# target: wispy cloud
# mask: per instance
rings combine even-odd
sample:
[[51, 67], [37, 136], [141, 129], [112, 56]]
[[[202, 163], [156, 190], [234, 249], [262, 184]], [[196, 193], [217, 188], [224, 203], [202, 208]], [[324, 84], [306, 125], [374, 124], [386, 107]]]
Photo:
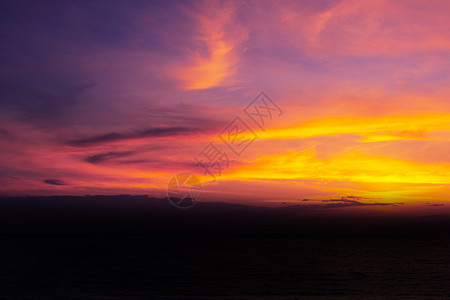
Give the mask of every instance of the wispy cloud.
[[363, 136], [365, 142], [373, 142], [397, 140], [404, 140], [425, 139], [430, 138], [426, 133], [443, 130], [450, 129], [449, 114], [431, 114], [429, 115], [393, 116], [371, 117], [331, 117], [323, 119], [318, 119], [288, 128], [278, 128], [268, 130], [263, 136], [263, 138], [270, 139], [274, 138], [279, 139], [297, 139], [318, 136], [345, 134], [355, 134]]
[[186, 12], [192, 19], [196, 27], [196, 31], [193, 35], [195, 46], [188, 50], [188, 57], [190, 65], [181, 67], [174, 70], [174, 76], [181, 79], [184, 82], [182, 86], [185, 89], [205, 89], [222, 85], [234, 75], [237, 70], [238, 64], [244, 51], [242, 43], [248, 38], [248, 31], [241, 25], [236, 17], [237, 11], [235, 3], [231, 1], [226, 2], [213, 0], [214, 1], [203, 1], [197, 4], [194, 9], [190, 8], [186, 8]]
[[89, 146], [107, 143], [127, 140], [136, 139], [150, 138], [163, 137], [175, 136], [185, 134], [193, 133], [195, 131], [189, 128], [183, 127], [159, 127], [155, 128], [150, 128], [143, 130], [134, 132], [126, 133], [121, 133], [113, 132], [92, 137], [74, 140], [68, 142], [69, 145], [74, 146]]
[[62, 185], [66, 185], [66, 183], [60, 180], [56, 179], [47, 179], [45, 180], [44, 181], [44, 182], [50, 185], [55, 185], [59, 186]]
[[125, 152], [110, 152], [99, 154], [94, 155], [86, 157], [85, 160], [90, 163], [95, 164], [103, 163], [103, 162], [130, 156], [135, 152], [129, 151]]
[[362, 1], [352, 0], [342, 0], [326, 6], [317, 5], [318, 10], [309, 10], [289, 2], [282, 3], [279, 8], [281, 23], [285, 30], [292, 34], [293, 41], [300, 47], [308, 51], [309, 55], [329, 59], [334, 56], [377, 56], [382, 55], [395, 56], [432, 50], [437, 51], [444, 51], [450, 49], [450, 41], [445, 33], [449, 28], [448, 22], [445, 21], [447, 13], [450, 7], [447, 1], [435, 1], [431, 4], [381, 0]]

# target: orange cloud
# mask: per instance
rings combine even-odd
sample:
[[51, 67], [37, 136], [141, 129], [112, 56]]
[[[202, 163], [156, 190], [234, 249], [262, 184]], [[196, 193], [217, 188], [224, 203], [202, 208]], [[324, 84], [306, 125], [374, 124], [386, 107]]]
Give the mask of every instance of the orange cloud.
[[389, 141], [389, 140], [432, 139], [426, 134], [431, 132], [450, 129], [450, 114], [431, 114], [427, 115], [403, 116], [365, 117], [331, 117], [304, 123], [297, 126], [284, 128], [270, 129], [266, 132], [261, 134], [262, 139], [298, 139], [319, 136], [346, 134], [356, 134], [364, 137], [364, 142]]
[[439, 163], [429, 164], [390, 158], [381, 156], [370, 156], [356, 151], [325, 159], [317, 159], [315, 150], [302, 150], [304, 151], [290, 152], [260, 157], [253, 160], [249, 165], [240, 167], [229, 175], [256, 178], [282, 178], [286, 179], [301, 178], [362, 182], [412, 183], [445, 184], [450, 184], [450, 180], [448, 177], [450, 170], [450, 163]]
[[236, 18], [236, 9], [232, 2], [223, 3], [218, 1], [205, 1], [196, 12], [190, 11], [188, 13], [192, 18], [197, 28], [197, 32], [194, 35], [195, 44], [197, 45], [196, 49], [190, 50], [188, 54], [189, 65], [176, 70], [176, 76], [180, 78], [184, 83], [182, 88], [196, 90], [209, 88], [223, 84], [228, 79], [236, 72], [237, 65], [243, 52], [242, 44], [248, 37], [246, 29], [240, 25]]

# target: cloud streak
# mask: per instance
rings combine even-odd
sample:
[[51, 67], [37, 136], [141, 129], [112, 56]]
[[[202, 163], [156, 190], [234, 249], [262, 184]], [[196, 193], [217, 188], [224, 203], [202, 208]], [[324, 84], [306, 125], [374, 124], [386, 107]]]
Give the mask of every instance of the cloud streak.
[[118, 158], [122, 158], [127, 157], [133, 155], [134, 152], [128, 151], [126, 152], [110, 152], [99, 154], [94, 155], [86, 157], [85, 160], [86, 161], [92, 164], [99, 164], [108, 161], [114, 160]]
[[51, 185], [62, 186], [67, 184], [62, 181], [57, 179], [48, 179], [44, 180], [45, 183]]
[[180, 135], [191, 134], [196, 131], [190, 128], [182, 127], [158, 127], [156, 128], [149, 128], [144, 130], [128, 133], [121, 133], [113, 132], [105, 134], [99, 135], [94, 136], [89, 138], [84, 138], [71, 141], [68, 142], [68, 145], [78, 147], [82, 147], [93, 146], [101, 144], [110, 143], [129, 140], [138, 139], [156, 138], [163, 137], [179, 136]]

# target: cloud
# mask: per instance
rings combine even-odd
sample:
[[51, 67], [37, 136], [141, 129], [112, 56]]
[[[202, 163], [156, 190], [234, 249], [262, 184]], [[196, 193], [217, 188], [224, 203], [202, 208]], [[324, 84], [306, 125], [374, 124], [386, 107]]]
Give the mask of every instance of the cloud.
[[295, 126], [286, 128], [270, 129], [261, 137], [267, 139], [296, 139], [321, 136], [344, 134], [357, 134], [364, 137], [364, 142], [373, 142], [399, 140], [404, 140], [427, 139], [426, 134], [432, 132], [450, 128], [449, 118], [450, 114], [428, 114], [426, 115], [394, 116], [366, 117], [331, 117], [318, 119]]
[[191, 65], [181, 67], [174, 70], [175, 77], [180, 78], [184, 83], [182, 88], [191, 90], [205, 89], [221, 85], [236, 72], [237, 65], [244, 50], [241, 45], [248, 37], [247, 31], [239, 22], [236, 18], [236, 8], [233, 2], [205, 1], [196, 7], [195, 11], [191, 9], [186, 10], [186, 13], [191, 16], [193, 21], [197, 28], [193, 36], [195, 46], [190, 50], [188, 50], [188, 58]]
[[339, 207], [360, 206], [393, 206], [402, 205], [403, 203], [396, 202], [394, 203], [368, 203], [355, 200], [349, 200], [354, 198], [359, 199], [363, 199], [360, 197], [354, 197], [350, 196], [348, 197], [343, 197], [339, 199], [333, 199], [321, 200], [321, 202], [326, 202], [330, 203], [325, 206], [326, 207]]
[[450, 180], [447, 175], [449, 171], [450, 164], [446, 163], [424, 163], [391, 158], [384, 156], [367, 155], [358, 151], [350, 151], [346, 153], [327, 158], [321, 158], [317, 156], [317, 152], [313, 149], [298, 151], [288, 151], [283, 154], [276, 154], [258, 157], [251, 162], [238, 168], [229, 174], [225, 174], [224, 177], [231, 178], [257, 178], [288, 179], [309, 178], [344, 181], [374, 183], [407, 184], [405, 183], [418, 184], [449, 184]]
[[106, 161], [113, 160], [119, 158], [131, 156], [134, 152], [130, 151], [125, 151], [127, 152], [109, 152], [95, 155], [86, 157], [85, 160], [86, 161], [93, 164], [97, 164], [102, 163]]
[[46, 179], [45, 181], [44, 179], [44, 183], [46, 183], [50, 185], [58, 185], [56, 186], [65, 185], [67, 184], [62, 181], [57, 179]]
[[107, 143], [134, 139], [151, 138], [162, 137], [175, 136], [194, 132], [194, 130], [186, 127], [157, 127], [155, 128], [150, 128], [143, 130], [135, 132], [127, 133], [121, 133], [113, 132], [92, 137], [75, 140], [69, 142], [68, 145], [77, 147], [90, 146]]
[[327, 58], [339, 56], [396, 56], [427, 51], [446, 51], [450, 49], [450, 42], [446, 33], [450, 27], [446, 21], [449, 7], [448, 1], [434, 1], [430, 3], [422, 3], [403, 1], [372, 0], [368, 1], [348, 0], [342, 0], [326, 6], [316, 5], [315, 10], [309, 10], [287, 1], [282, 3], [277, 9], [281, 28], [291, 36], [294, 44], [306, 51], [313, 57]]
[[185, 101], [181, 101], [169, 107], [167, 106], [161, 107], [153, 106], [146, 110], [146, 115], [152, 120], [164, 124], [169, 124], [173, 127], [177, 126], [188, 127], [193, 124], [197, 127], [202, 129], [202, 131], [212, 131], [210, 132], [221, 130], [224, 125], [224, 122], [228, 122], [223, 118], [228, 117], [228, 109], [224, 109], [215, 105], [207, 104], [195, 105]]
[[346, 208], [351, 207], [361, 207], [384, 206], [394, 206], [403, 205], [404, 203], [395, 202], [395, 203], [376, 202], [372, 203], [368, 203], [354, 200], [350, 200], [344, 197], [340, 199], [313, 200], [315, 199], [303, 199], [302, 202], [322, 202], [327, 204], [316, 204], [318, 203], [310, 204], [301, 204], [291, 205], [290, 202], [281, 202], [282, 207], [277, 209], [284, 211], [302, 212], [317, 211], [332, 211], [336, 209]]
[[354, 200], [347, 199], [362, 198], [360, 197], [354, 197], [350, 196], [348, 197], [343, 197], [339, 199], [313, 200], [315, 199], [303, 199], [302, 202], [315, 202], [319, 201], [328, 204], [307, 204], [289, 205], [288, 202], [283, 202], [284, 206], [291, 208], [294, 208], [298, 210], [326, 210], [342, 208], [350, 207], [373, 206], [394, 206], [403, 205], [404, 203], [397, 202], [393, 203], [378, 202], [370, 203], [363, 202]]

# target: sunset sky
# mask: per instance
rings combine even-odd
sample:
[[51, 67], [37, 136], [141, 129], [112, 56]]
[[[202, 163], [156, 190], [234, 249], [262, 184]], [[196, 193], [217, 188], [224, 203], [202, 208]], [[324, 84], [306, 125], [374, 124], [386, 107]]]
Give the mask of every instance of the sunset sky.
[[[274, 206], [313, 203], [338, 199], [366, 204], [392, 203], [388, 206], [368, 205], [369, 209], [414, 209], [438, 212], [446, 210], [450, 197], [450, 2], [446, 0], [414, 1], [354, 0], [254, 1], [17, 1], [1, 2], [0, 8], [0, 195], [32, 195], [145, 194], [160, 197], [165, 195], [168, 182], [176, 174], [186, 172], [196, 174], [202, 182], [203, 192], [200, 201], [217, 201]], [[214, 178], [205, 173], [198, 160], [207, 145], [216, 145], [229, 159], [228, 167]], [[274, 109], [262, 128], [244, 111], [262, 91]], [[235, 121], [250, 130], [242, 141], [256, 137], [238, 156], [224, 143]]]

